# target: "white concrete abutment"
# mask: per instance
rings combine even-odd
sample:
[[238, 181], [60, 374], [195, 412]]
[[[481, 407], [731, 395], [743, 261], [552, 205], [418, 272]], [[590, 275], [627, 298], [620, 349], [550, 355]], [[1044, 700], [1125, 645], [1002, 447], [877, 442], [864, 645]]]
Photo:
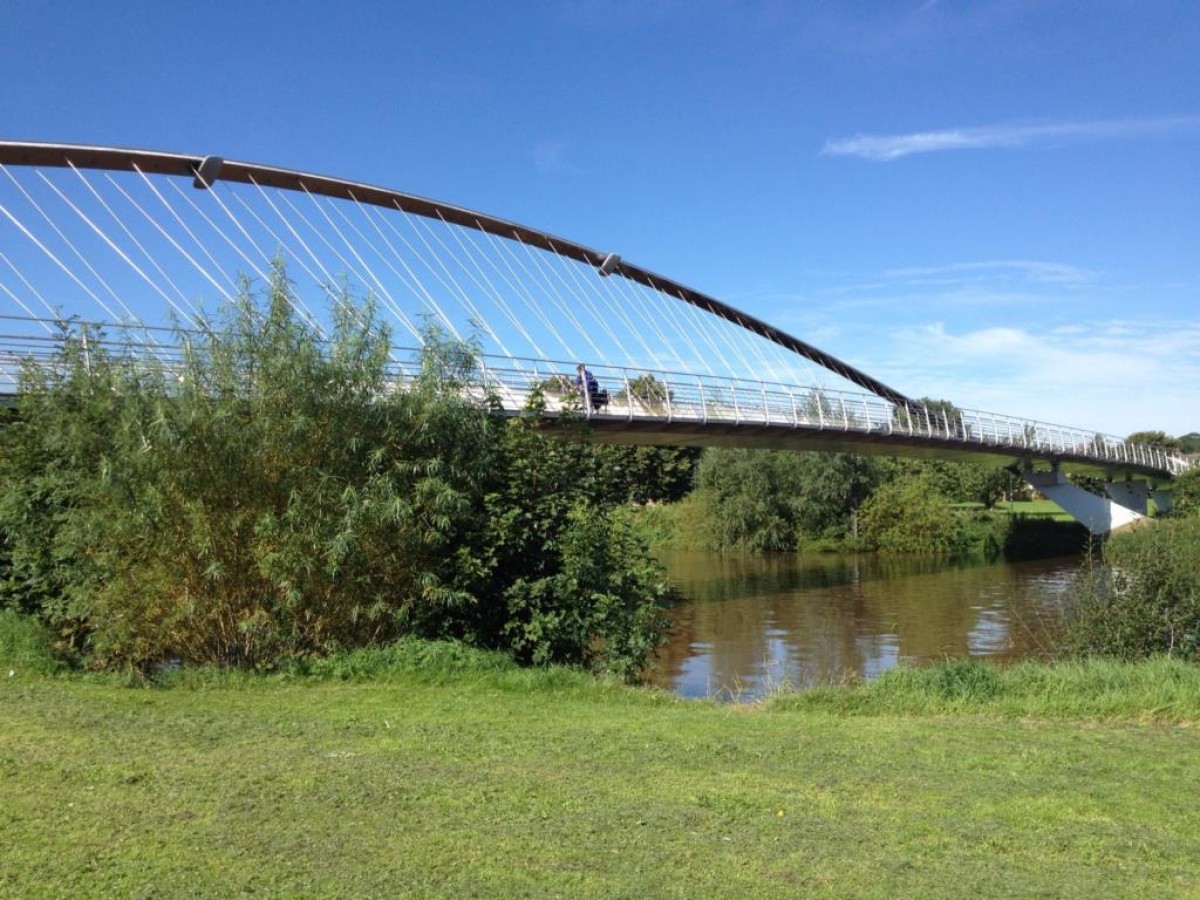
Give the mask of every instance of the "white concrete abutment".
[[1165, 511], [1169, 504], [1169, 493], [1160, 491], [1151, 491], [1144, 480], [1130, 480], [1105, 483], [1106, 497], [1094, 494], [1071, 482], [1060, 469], [1047, 472], [1025, 471], [1022, 476], [1025, 482], [1062, 508], [1094, 534], [1106, 534], [1132, 527], [1148, 518], [1148, 499], [1153, 496], [1159, 511]]

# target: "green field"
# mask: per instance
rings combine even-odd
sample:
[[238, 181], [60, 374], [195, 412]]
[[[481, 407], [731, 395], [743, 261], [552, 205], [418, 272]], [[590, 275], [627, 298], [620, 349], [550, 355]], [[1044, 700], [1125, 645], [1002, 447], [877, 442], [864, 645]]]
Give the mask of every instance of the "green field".
[[[998, 513], [1033, 517], [1046, 518], [1062, 521], [1075, 521], [1072, 516], [1051, 500], [1045, 499], [1037, 500], [1011, 501], [999, 501], [993, 509]], [[978, 509], [982, 508], [980, 504], [953, 504], [959, 508], [968, 507]]]
[[[861, 703], [859, 689], [836, 689], [750, 708], [722, 707], [593, 682], [574, 673], [517, 671], [496, 662], [489, 670], [434, 676], [401, 671], [369, 681], [199, 679], [169, 688], [128, 687], [76, 678], [9, 677], [0, 683], [0, 897], [178, 897], [956, 897], [971, 896], [1200, 897], [1200, 728], [1200, 669], [1167, 665], [1143, 677], [1135, 667], [1058, 679], [1048, 668], [1027, 668], [1022, 690], [962, 664], [898, 679]], [[1130, 685], [1140, 679], [1165, 685], [1165, 693], [1143, 695]], [[1055, 704], [1078, 689], [1093, 698]]]

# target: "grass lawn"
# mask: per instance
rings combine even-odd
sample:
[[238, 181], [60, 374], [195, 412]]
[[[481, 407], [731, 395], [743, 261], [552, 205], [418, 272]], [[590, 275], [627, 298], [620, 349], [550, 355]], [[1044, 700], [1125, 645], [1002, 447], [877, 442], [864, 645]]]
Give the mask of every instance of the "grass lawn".
[[1051, 500], [1044, 499], [1016, 501], [1000, 501], [994, 506], [994, 511], [998, 513], [1044, 518], [1048, 518], [1061, 521], [1075, 521], [1072, 516]]
[[720, 707], [589, 682], [571, 673], [507, 673], [434, 679], [401, 675], [372, 682], [312, 681], [136, 688], [74, 678], [11, 677], [0, 681], [0, 897], [799, 897], [1200, 897], [1200, 727], [1177, 714], [1114, 719], [972, 711], [902, 714], [844, 710], [838, 703], [779, 703], [758, 708]]

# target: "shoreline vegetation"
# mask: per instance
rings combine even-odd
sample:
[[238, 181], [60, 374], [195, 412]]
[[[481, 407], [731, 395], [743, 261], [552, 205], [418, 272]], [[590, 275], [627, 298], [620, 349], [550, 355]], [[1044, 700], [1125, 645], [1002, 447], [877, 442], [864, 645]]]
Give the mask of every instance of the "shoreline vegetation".
[[[1088, 533], [1070, 516], [1050, 500], [1025, 499], [999, 502], [989, 509], [980, 503], [946, 503], [941, 514], [961, 531], [961, 537], [954, 539], [955, 555], [974, 558], [1017, 560], [1083, 554], [1089, 545]], [[694, 492], [675, 502], [631, 505], [626, 511], [630, 524], [652, 550], [680, 550], [707, 551], [742, 548], [735, 546], [722, 549], [712, 534], [711, 523], [718, 512], [702, 493]], [[799, 539], [795, 547], [776, 551], [788, 553], [842, 553], [879, 552], [849, 533], [842, 535]]]
[[952, 715], [1108, 720], [1194, 725], [1200, 723], [1200, 665], [1168, 656], [1155, 656], [1134, 662], [1097, 658], [1000, 662], [987, 659], [958, 659], [920, 665], [902, 664], [871, 679], [852, 678], [803, 688], [780, 682], [762, 698], [741, 702], [713, 698], [685, 699], [663, 690], [601, 677], [572, 666], [529, 667], [519, 665], [504, 653], [475, 649], [458, 642], [405, 638], [386, 646], [297, 661], [274, 672], [256, 672], [227, 667], [166, 665], [151, 673], [79, 671], [65, 667], [53, 654], [51, 635], [30, 617], [0, 610], [0, 676], [8, 687], [31, 683], [58, 684], [66, 691], [85, 686], [170, 691], [263, 691], [341, 684], [377, 685], [418, 684], [503, 692], [560, 692], [651, 704], [682, 704], [769, 712], [795, 710], [843, 715], [927, 716]]

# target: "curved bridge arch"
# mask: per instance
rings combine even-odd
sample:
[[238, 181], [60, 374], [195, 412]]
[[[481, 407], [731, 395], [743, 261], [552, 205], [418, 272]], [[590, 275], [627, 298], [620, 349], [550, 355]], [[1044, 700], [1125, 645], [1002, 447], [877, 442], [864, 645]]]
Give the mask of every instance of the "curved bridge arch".
[[[51, 358], [57, 314], [48, 301], [68, 296], [101, 306], [138, 345], [131, 349], [167, 358], [171, 352], [121, 299], [121, 291], [137, 287], [150, 301], [164, 299], [183, 312], [157, 281], [159, 274], [186, 306], [185, 290], [173, 281], [173, 265], [189, 270], [193, 286], [224, 292], [243, 262], [261, 276], [270, 243], [293, 254], [320, 289], [339, 300], [336, 270], [355, 276], [370, 291], [387, 291], [371, 264], [390, 265], [405, 300], [455, 326], [419, 275], [407, 281], [396, 265], [412, 272], [382, 228], [405, 222], [425, 250], [396, 235], [447, 291], [442, 301], [475, 317], [475, 306], [445, 265], [458, 265], [484, 291], [509, 320], [537, 355], [515, 353], [484, 323], [503, 354], [480, 354], [488, 389], [502, 393], [506, 413], [518, 414], [530, 392], [568, 387], [577, 354], [552, 321], [570, 337], [582, 336], [595, 352], [587, 364], [608, 381], [604, 404], [571, 407], [569, 392], [560, 391], [547, 417], [586, 418], [601, 439], [617, 442], [747, 446], [1006, 459], [1028, 471], [1035, 461], [1115, 478], [1125, 473], [1166, 480], [1190, 467], [1183, 457], [1107, 435], [968, 410], [946, 417], [793, 335], [695, 289], [581, 244], [480, 212], [381, 187], [300, 171], [204, 156], [98, 146], [0, 141], [0, 189], [12, 182], [15, 214], [0, 191], [0, 274], [13, 274], [49, 314], [38, 317], [0, 277], [0, 304], [10, 297], [27, 315], [0, 317], [51, 334], [0, 334], [0, 375], [11, 383], [14, 364], [31, 356]], [[799, 360], [809, 361], [870, 394], [807, 387], [792, 373]], [[538, 319], [568, 355], [554, 358], [538, 345], [507, 304], [506, 291], [522, 314]], [[249, 255], [201, 209], [209, 196], [246, 240]], [[158, 229], [163, 260], [139, 241], [138, 225], [151, 236]], [[409, 313], [389, 297], [391, 312], [422, 342]], [[32, 256], [25, 272], [9, 258], [19, 242]], [[311, 199], [315, 223], [287, 197], [289, 192]], [[682, 366], [657, 365], [655, 341]], [[138, 186], [158, 220], [124, 187]], [[206, 229], [193, 233], [184, 217], [194, 211]], [[584, 301], [589, 308], [581, 324], [570, 304]], [[349, 221], [353, 207], [359, 207], [366, 233]], [[593, 340], [587, 328], [606, 327], [609, 339]], [[224, 286], [189, 251], [211, 261]], [[633, 344], [642, 344], [632, 360], [617, 361]], [[246, 197], [256, 198], [271, 224], [261, 218]], [[606, 314], [623, 319], [619, 329], [607, 328]], [[326, 244], [313, 250], [298, 230]], [[107, 264], [114, 270], [111, 282], [96, 269]], [[407, 362], [393, 355], [402, 381]], [[112, 313], [103, 295], [128, 314]], [[157, 273], [152, 279], [132, 257]], [[50, 286], [39, 294], [38, 275]], [[200, 193], [179, 184], [189, 178]], [[319, 234], [322, 216], [330, 230]], [[486, 263], [500, 285], [491, 284]], [[16, 233], [12, 248], [3, 236]]]
[[209, 188], [218, 180], [331, 197], [400, 211], [513, 240], [595, 267], [601, 275], [618, 275], [707, 312], [791, 351], [897, 406], [920, 407], [916, 401], [838, 358], [762, 320], [702, 292], [621, 259], [617, 254], [601, 252], [523, 225], [461, 207], [373, 185], [272, 166], [228, 160], [214, 156], [196, 156], [148, 150], [71, 144], [0, 141], [0, 165], [58, 167], [137, 172], [191, 177], [196, 188]]

